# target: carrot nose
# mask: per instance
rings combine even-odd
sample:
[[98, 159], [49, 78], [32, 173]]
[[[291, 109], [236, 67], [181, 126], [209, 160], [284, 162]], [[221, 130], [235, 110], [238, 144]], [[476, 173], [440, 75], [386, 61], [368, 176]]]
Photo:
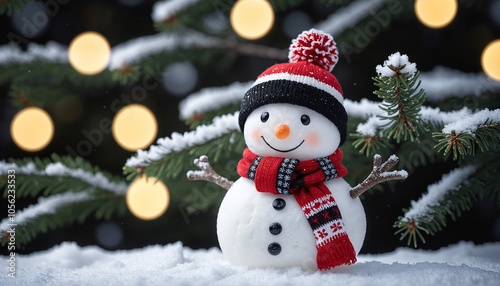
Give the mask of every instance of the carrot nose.
[[274, 130], [275, 134], [275, 136], [279, 139], [285, 139], [289, 136], [290, 132], [290, 129], [288, 125], [284, 124], [280, 124], [276, 126]]

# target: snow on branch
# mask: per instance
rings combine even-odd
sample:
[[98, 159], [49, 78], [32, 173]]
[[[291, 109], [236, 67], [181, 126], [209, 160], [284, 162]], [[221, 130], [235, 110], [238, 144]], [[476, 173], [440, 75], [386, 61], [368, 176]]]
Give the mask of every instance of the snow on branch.
[[201, 0], [165, 0], [163, 1], [159, 1], [154, 4], [152, 11], [151, 17], [154, 22], [160, 22], [170, 18], [174, 15], [199, 2]]
[[80, 168], [76, 169], [69, 168], [60, 162], [51, 163], [46, 166], [44, 170], [37, 169], [34, 163], [30, 162], [23, 166], [19, 166], [14, 163], [7, 163], [0, 160], [0, 175], [4, 175], [8, 174], [8, 170], [15, 170], [17, 175], [29, 175], [70, 177], [78, 179], [92, 186], [112, 192], [121, 195], [126, 194], [128, 187], [126, 183], [117, 183], [109, 181], [109, 179], [100, 172], [93, 173], [84, 170]]
[[389, 0], [358, 0], [345, 7], [339, 9], [325, 20], [317, 24], [315, 28], [336, 36], [339, 35], [346, 30], [353, 27], [357, 24], [363, 19], [370, 15]]
[[[194, 32], [187, 32], [182, 35], [171, 35], [164, 33], [160, 33], [153, 35], [136, 38], [113, 47], [111, 51], [110, 61], [108, 67], [110, 70], [119, 68], [126, 64], [131, 64], [139, 61], [149, 56], [181, 47], [213, 47], [221, 44], [219, 40]], [[12, 63], [29, 63], [37, 60], [41, 60], [46, 62], [63, 63], [68, 63], [68, 54], [66, 46], [53, 42], [49, 42], [45, 45], [41, 45], [33, 43], [29, 43], [27, 51], [23, 51], [15, 45], [9, 44], [0, 47], [0, 65]]]
[[379, 102], [371, 101], [363, 97], [359, 102], [350, 100], [346, 98], [344, 101], [344, 106], [348, 114], [353, 117], [360, 118], [365, 118], [372, 115], [384, 115], [384, 111], [377, 106], [381, 103]]
[[370, 116], [366, 122], [358, 124], [357, 129], [356, 127], [356, 132], [362, 135], [372, 137], [377, 136], [380, 134], [376, 134], [377, 128], [378, 129], [386, 124], [387, 124], [388, 120], [385, 120], [380, 118], [376, 116]]
[[179, 107], [180, 119], [184, 120], [191, 117], [196, 114], [201, 114], [210, 111], [217, 110], [222, 106], [230, 104], [240, 103], [246, 91], [252, 86], [253, 82], [242, 83], [238, 82], [236, 82], [224, 87], [216, 87], [204, 88], [197, 92], [190, 95], [180, 102]]
[[[231, 51], [241, 54], [273, 59], [285, 59], [287, 55], [285, 50], [249, 43], [240, 43], [233, 38], [221, 39], [207, 36], [203, 34], [192, 31], [187, 31], [181, 34], [172, 34], [160, 33], [153, 35], [136, 38], [115, 46], [111, 50], [110, 60], [108, 67], [110, 70], [117, 69], [130, 64], [136, 63], [148, 57], [162, 52], [174, 50], [180, 48], [213, 48]], [[12, 63], [30, 63], [38, 60], [50, 63], [68, 63], [68, 56], [67, 47], [54, 42], [48, 42], [45, 46], [32, 43], [28, 44], [28, 51], [23, 51], [13, 44], [8, 44], [0, 47], [0, 65], [4, 65]]]
[[[67, 193], [58, 194], [48, 197], [40, 197], [37, 204], [31, 205], [21, 210], [16, 210], [15, 223], [17, 225], [21, 225], [26, 224], [29, 220], [41, 215], [52, 214], [56, 212], [58, 208], [60, 208], [70, 204], [76, 203], [92, 199], [94, 197], [87, 192], [79, 192], [77, 193], [69, 192]], [[0, 223], [0, 232], [8, 231], [10, 228], [10, 218], [4, 218]]]
[[[389, 121], [376, 117], [386, 113], [379, 107], [380, 102], [370, 101], [366, 99], [363, 99], [359, 102], [355, 102], [348, 99], [345, 99], [344, 103], [347, 113], [351, 116], [359, 118], [364, 118], [368, 117], [367, 121], [359, 124], [356, 131], [363, 135], [370, 136], [376, 135], [376, 129], [381, 128]], [[460, 120], [473, 113], [471, 110], [465, 107], [459, 110], [454, 111], [444, 112], [437, 108], [422, 106], [421, 109], [421, 117], [422, 121], [446, 124]]]
[[44, 45], [33, 43], [29, 43], [26, 51], [22, 51], [17, 45], [13, 44], [7, 44], [0, 47], [0, 65], [6, 65], [12, 63], [19, 63], [23, 64], [32, 62], [36, 60], [39, 60], [57, 63], [68, 63], [68, 58], [67, 47], [58, 43], [51, 41]]
[[248, 43], [240, 43], [233, 38], [221, 39], [207, 36], [201, 33], [190, 31], [186, 31], [181, 34], [172, 34], [160, 33], [153, 35], [137, 38], [116, 46], [112, 48], [110, 62], [108, 68], [112, 70], [116, 69], [128, 64], [136, 63], [145, 58], [155, 54], [180, 48], [188, 48], [192, 47], [203, 48], [213, 48], [222, 49], [226, 51], [235, 51], [236, 53], [274, 59], [279, 59], [286, 58], [286, 53], [282, 50], [270, 47]]
[[433, 184], [428, 186], [427, 191], [418, 201], [412, 201], [409, 211], [405, 213], [404, 219], [406, 222], [427, 214], [431, 211], [431, 207], [439, 205], [448, 191], [454, 190], [461, 184], [476, 170], [476, 166], [469, 165], [461, 168], [457, 168], [442, 176], [441, 180]]
[[121, 67], [126, 64], [131, 64], [139, 61], [147, 57], [164, 51], [173, 50], [180, 47], [204, 47], [213, 46], [216, 40], [214, 38], [208, 37], [200, 33], [192, 32], [187, 32], [182, 35], [161, 33], [148, 36], [140, 37], [118, 45], [112, 48], [110, 61], [109, 65], [109, 69], [116, 69]]
[[426, 93], [426, 100], [433, 102], [438, 102], [451, 97], [464, 97], [468, 95], [479, 95], [484, 92], [494, 92], [500, 90], [500, 82], [495, 81], [487, 76], [483, 73], [467, 73], [441, 66], [437, 66], [432, 71], [426, 72], [422, 72], [419, 78], [421, 81], [421, 88], [425, 89]]
[[200, 125], [194, 130], [181, 134], [176, 132], [172, 133], [171, 137], [159, 138], [156, 145], [152, 145], [148, 151], [138, 150], [136, 155], [128, 159], [125, 165], [129, 167], [148, 166], [150, 162], [157, 161], [163, 158], [168, 154], [184, 150], [196, 145], [200, 145], [236, 130], [239, 130], [238, 120], [239, 112], [235, 112], [234, 114], [229, 114], [214, 118], [212, 124], [208, 125]]
[[422, 106], [421, 113], [421, 117], [424, 121], [429, 122], [439, 123], [446, 124], [460, 119], [473, 113], [469, 108], [465, 107], [459, 110], [449, 111], [445, 112], [440, 110], [440, 108], [436, 108], [424, 106]]
[[392, 77], [396, 74], [407, 74], [411, 78], [417, 71], [415, 63], [411, 63], [408, 58], [406, 54], [401, 55], [400, 52], [396, 52], [388, 57], [388, 59], [384, 61], [383, 65], [377, 65], [376, 70], [377, 74], [381, 76]]
[[470, 133], [474, 133], [478, 128], [482, 127], [491, 122], [500, 123], [500, 109], [491, 110], [487, 109], [483, 110], [468, 116], [458, 118], [454, 120], [450, 123], [445, 125], [441, 133], [450, 134], [454, 131], [458, 134], [463, 132]]

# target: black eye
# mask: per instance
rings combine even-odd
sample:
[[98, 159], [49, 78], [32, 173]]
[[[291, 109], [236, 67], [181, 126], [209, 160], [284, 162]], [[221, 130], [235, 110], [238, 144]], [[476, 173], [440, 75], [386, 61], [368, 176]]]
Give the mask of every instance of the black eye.
[[303, 125], [308, 125], [310, 122], [310, 117], [307, 115], [302, 115], [301, 117], [301, 121]]
[[263, 112], [261, 115], [261, 120], [264, 124], [269, 118], [269, 113], [267, 112]]

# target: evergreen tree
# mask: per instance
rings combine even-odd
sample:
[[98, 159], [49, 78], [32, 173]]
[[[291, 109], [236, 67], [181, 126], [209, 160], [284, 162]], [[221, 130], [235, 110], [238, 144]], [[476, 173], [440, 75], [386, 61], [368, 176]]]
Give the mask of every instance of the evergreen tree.
[[[452, 68], [434, 67], [434, 63], [425, 62], [426, 50], [411, 33], [419, 32], [428, 38], [442, 37], [441, 41], [462, 33], [467, 17], [476, 19], [485, 13], [489, 1], [459, 1], [459, 22], [438, 33], [419, 24], [415, 18], [413, 1], [381, 0], [329, 1], [269, 0], [277, 19], [269, 35], [257, 40], [248, 40], [236, 35], [228, 20], [236, 0], [173, 1], [146, 3], [152, 11], [155, 33], [113, 44], [108, 69], [91, 76], [76, 72], [67, 61], [67, 46], [52, 42], [38, 44], [13, 32], [8, 34], [9, 43], [0, 47], [0, 85], [9, 95], [4, 104], [19, 109], [34, 106], [48, 110], [51, 115], [61, 111], [58, 105], [97, 101], [87, 105], [86, 113], [97, 112], [102, 104], [106, 110], [98, 115], [96, 128], [57, 121], [56, 128], [82, 140], [56, 144], [37, 154], [16, 151], [0, 164], [0, 185], [6, 202], [10, 197], [10, 170], [15, 170], [16, 244], [27, 245], [40, 234], [86, 221], [93, 217], [98, 220], [125, 217], [129, 219], [126, 203], [127, 188], [134, 180], [144, 175], [164, 182], [169, 187], [171, 198], [169, 212], [161, 218], [163, 222], [183, 217], [185, 222], [205, 214], [213, 218], [225, 193], [224, 189], [207, 183], [188, 181], [185, 174], [194, 169], [193, 161], [203, 155], [209, 157], [214, 170], [229, 181], [237, 179], [236, 166], [245, 147], [244, 139], [238, 128], [237, 115], [242, 96], [259, 73], [272, 63], [285, 61], [292, 36], [279, 29], [291, 24], [283, 19], [292, 11], [305, 11], [314, 27], [334, 35], [341, 58], [337, 73], [353, 71], [352, 63], [365, 70], [366, 79], [353, 75], [337, 75], [343, 86], [350, 85], [349, 81], [366, 83], [363, 88], [347, 87], [350, 92], [371, 90], [365, 94], [346, 94], [345, 106], [349, 116], [349, 137], [343, 147], [345, 165], [350, 173], [345, 177], [353, 187], [362, 182], [372, 169], [372, 159], [376, 153], [387, 159], [394, 153], [401, 159], [396, 168], [409, 171], [409, 180], [378, 185], [362, 197], [365, 207], [375, 203], [378, 197], [407, 192], [398, 203], [403, 210], [396, 222], [380, 221], [367, 222], [394, 226], [397, 237], [416, 247], [447, 227], [450, 220], [460, 220], [480, 199], [493, 198], [500, 204], [499, 188], [500, 84], [479, 72], [479, 56], [475, 55], [476, 74], [461, 72], [458, 64]], [[156, 142], [132, 155], [121, 150], [111, 139], [111, 119], [120, 108], [133, 102], [153, 106], [160, 123], [164, 120], [168, 126], [162, 132], [178, 130], [170, 135], [160, 134]], [[209, 82], [180, 101], [178, 112], [185, 125], [170, 124], [172, 116], [158, 114], [177, 113], [175, 105], [180, 99], [163, 100], [158, 86], [165, 70], [176, 62], [191, 62], [205, 75], [212, 75]], [[123, 173], [102, 171], [112, 163], [94, 156], [116, 152], [124, 159]], [[7, 18], [31, 1], [2, 1], [0, 11]], [[404, 48], [396, 41], [380, 43], [380, 38], [389, 39], [392, 34], [414, 40]], [[2, 246], [9, 242], [8, 217], [0, 222]], [[442, 51], [453, 58], [448, 62], [472, 61], [452, 51]], [[18, 149], [10, 142], [7, 151]], [[495, 36], [489, 36], [480, 43], [493, 40]], [[432, 71], [418, 71], [417, 65]], [[197, 230], [189, 230], [187, 235], [194, 235]], [[464, 98], [474, 102], [471, 107]], [[95, 99], [100, 94], [106, 99]]]

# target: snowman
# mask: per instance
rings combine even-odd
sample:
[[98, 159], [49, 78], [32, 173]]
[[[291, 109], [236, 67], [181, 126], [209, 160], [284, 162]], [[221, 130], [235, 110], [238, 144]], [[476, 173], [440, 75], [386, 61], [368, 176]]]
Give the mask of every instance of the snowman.
[[348, 172], [341, 163], [342, 153], [339, 148], [346, 140], [348, 116], [343, 106], [343, 93], [337, 80], [330, 72], [338, 60], [338, 51], [331, 35], [312, 29], [303, 33], [291, 43], [289, 55], [290, 62], [272, 66], [262, 73], [244, 96], [239, 115], [239, 124], [247, 145], [237, 169], [240, 178], [231, 185], [221, 204], [217, 219], [217, 233], [220, 246], [227, 260], [232, 264], [263, 268], [271, 267], [276, 268], [299, 267], [307, 270], [326, 269], [353, 264], [363, 244], [366, 228], [366, 217], [360, 198], [350, 196], [351, 187], [342, 177]]

